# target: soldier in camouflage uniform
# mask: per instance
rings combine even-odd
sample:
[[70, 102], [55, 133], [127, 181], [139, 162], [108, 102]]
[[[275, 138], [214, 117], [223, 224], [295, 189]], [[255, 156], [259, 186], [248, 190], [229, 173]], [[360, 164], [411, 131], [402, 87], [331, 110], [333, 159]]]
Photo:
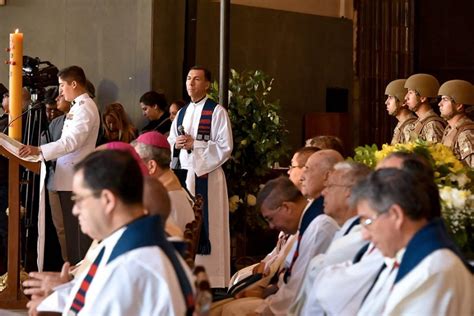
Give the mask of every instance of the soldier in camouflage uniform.
[[386, 104], [388, 114], [397, 118], [398, 122], [394, 130], [391, 145], [402, 143], [406, 143], [410, 141], [410, 136], [414, 130], [415, 122], [417, 118], [415, 114], [409, 110], [404, 103], [404, 99], [408, 89], [403, 88], [407, 79], [398, 79], [389, 83], [386, 88], [385, 93], [387, 96]]
[[442, 143], [452, 149], [456, 157], [470, 167], [474, 167], [474, 122], [468, 118], [465, 112], [467, 106], [474, 106], [474, 88], [469, 82], [462, 80], [452, 80], [444, 83], [440, 88], [438, 93], [441, 97], [439, 104], [441, 115], [448, 123], [443, 136]]
[[439, 84], [437, 79], [431, 75], [427, 74], [416, 74], [409, 77], [406, 81], [404, 86], [408, 91], [405, 97], [406, 104], [411, 111], [415, 112], [418, 118], [415, 124], [414, 132], [412, 133], [411, 140], [420, 139], [431, 142], [439, 142], [441, 141], [446, 124], [446, 122], [435, 113], [431, 107], [430, 103], [438, 94]]

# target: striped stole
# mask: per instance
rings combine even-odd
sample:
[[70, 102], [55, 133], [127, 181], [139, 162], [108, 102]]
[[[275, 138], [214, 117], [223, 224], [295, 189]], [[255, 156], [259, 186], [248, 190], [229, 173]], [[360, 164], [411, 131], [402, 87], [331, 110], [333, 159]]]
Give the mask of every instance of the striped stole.
[[289, 278], [291, 277], [291, 273], [294, 265], [299, 255], [299, 251], [301, 240], [305, 231], [314, 219], [318, 216], [324, 213], [324, 200], [322, 196], [317, 199], [313, 201], [311, 205], [306, 211], [303, 216], [300, 228], [297, 242], [297, 246], [291, 262], [290, 267], [286, 271], [284, 275], [284, 283], [288, 283]]
[[[201, 231], [197, 252], [198, 254], [207, 255], [211, 254], [211, 244], [209, 239], [208, 198], [208, 173], [199, 177], [195, 175], [195, 195], [200, 194], [204, 199], [202, 208], [203, 212], [203, 225]], [[213, 111], [216, 109], [217, 103], [208, 98], [203, 107], [198, 127], [198, 131], [195, 139], [201, 141], [210, 141]], [[181, 126], [184, 119], [185, 113], [189, 105], [189, 104], [179, 111], [177, 119], [177, 127]], [[173, 148], [173, 160], [177, 160], [177, 165], [180, 166], [179, 159], [179, 155], [180, 149]], [[185, 184], [185, 179], [180, 178], [180, 182]]]
[[97, 271], [97, 269], [103, 256], [105, 251], [105, 247], [102, 248], [98, 255], [90, 267], [77, 292], [75, 296], [72, 304], [70, 310], [71, 314], [76, 315], [81, 311], [84, 306], [85, 302], [85, 297], [88, 289]]

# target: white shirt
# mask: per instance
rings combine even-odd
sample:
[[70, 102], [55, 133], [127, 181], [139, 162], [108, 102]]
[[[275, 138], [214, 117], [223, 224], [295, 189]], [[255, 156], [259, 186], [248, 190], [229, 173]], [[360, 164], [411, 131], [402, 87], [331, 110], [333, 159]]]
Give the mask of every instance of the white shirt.
[[312, 258], [309, 264], [305, 275], [303, 279], [303, 283], [298, 294], [296, 299], [289, 310], [289, 315], [298, 315], [305, 304], [314, 304], [314, 297], [307, 298], [313, 293], [313, 286], [315, 286], [315, 280], [320, 271], [327, 266], [349, 260], [352, 260], [360, 248], [368, 242], [363, 240], [361, 233], [361, 226], [357, 225], [353, 226], [349, 233], [343, 237], [341, 232], [345, 233], [347, 230], [358, 217], [356, 216], [346, 221], [341, 228], [336, 234], [332, 243], [327, 251]]
[[384, 259], [380, 251], [371, 245], [362, 258], [358, 263], [353, 264], [352, 259], [341, 263], [330, 265], [323, 269], [317, 276], [314, 282], [306, 303], [303, 307], [300, 315], [306, 315], [310, 316], [319, 315], [352, 316], [356, 314], [360, 307], [363, 299], [374, 281], [376, 276], [384, 262]]
[[[356, 215], [346, 220], [342, 226], [336, 233], [334, 236], [333, 241], [334, 241], [341, 238], [343, 236], [355, 231], [360, 231], [361, 228], [359, 224], [355, 225], [353, 225], [354, 221], [355, 221], [360, 217]], [[346, 234], [347, 231], [351, 226], [352, 226], [351, 230]]]
[[[256, 310], [256, 312], [265, 313], [265, 310], [269, 310], [275, 315], [286, 315], [287, 311], [298, 292], [303, 280], [309, 261], [315, 256], [326, 251], [330, 245], [335, 234], [339, 227], [335, 221], [329, 216], [323, 214], [316, 217], [307, 228], [300, 241], [299, 255], [293, 266], [291, 276], [286, 284], [280, 287], [276, 293], [266, 298], [263, 303]], [[290, 253], [287, 258], [293, 255]]]
[[394, 285], [385, 305], [383, 315], [418, 315], [422, 316], [441, 315], [474, 315], [474, 276], [467, 269], [459, 258], [451, 251], [447, 249], [439, 249], [423, 259], [418, 265]]
[[[186, 307], [177, 276], [171, 263], [168, 258], [158, 246], [152, 246], [135, 249], [117, 257], [110, 263], [106, 264], [115, 245], [125, 230], [125, 228], [121, 228], [101, 242], [100, 246], [95, 249], [95, 258], [102, 248], [105, 247], [104, 255], [98, 267], [97, 272], [86, 294], [84, 306], [78, 315], [141, 315], [145, 316], [152, 315], [185, 315]], [[84, 271], [84, 273], [73, 280], [55, 289], [55, 291], [40, 304], [37, 311], [57, 311], [67, 315], [73, 300], [81, 283], [88, 271]], [[192, 276], [184, 261], [180, 259], [182, 265], [188, 276], [188, 280], [192, 280]]]
[[381, 315], [384, 309], [387, 300], [392, 290], [393, 284], [395, 279], [398, 272], [399, 265], [405, 252], [405, 248], [398, 251], [395, 258], [384, 258], [385, 266], [386, 266], [380, 274], [376, 282], [368, 294], [363, 303], [358, 313], [358, 315], [362, 316], [371, 314], [376, 315]]
[[[264, 275], [271, 278], [280, 268], [283, 268], [283, 263], [287, 257], [288, 253], [295, 243], [297, 235], [288, 235], [280, 231], [279, 236], [277, 243], [275, 247], [261, 262], [265, 263]], [[258, 263], [248, 266], [236, 272], [229, 283], [229, 288], [236, 284], [241, 280], [253, 274], [253, 270]]]

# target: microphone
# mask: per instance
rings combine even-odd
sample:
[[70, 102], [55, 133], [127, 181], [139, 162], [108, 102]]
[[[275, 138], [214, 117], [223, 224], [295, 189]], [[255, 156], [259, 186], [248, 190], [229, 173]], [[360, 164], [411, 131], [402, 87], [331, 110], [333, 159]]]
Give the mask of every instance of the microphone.
[[[181, 124], [179, 127], [178, 125], [177, 131], [178, 129], [178, 134], [179, 136], [183, 136], [186, 135], [184, 128]], [[188, 149], [187, 152], [189, 154], [191, 154], [191, 150]]]
[[3, 130], [2, 133], [5, 133], [12, 124], [12, 123], [21, 118], [26, 114], [33, 110], [41, 108], [43, 104], [42, 102], [39, 102], [32, 104], [29, 109], [28, 109], [23, 112], [18, 116], [11, 121]]

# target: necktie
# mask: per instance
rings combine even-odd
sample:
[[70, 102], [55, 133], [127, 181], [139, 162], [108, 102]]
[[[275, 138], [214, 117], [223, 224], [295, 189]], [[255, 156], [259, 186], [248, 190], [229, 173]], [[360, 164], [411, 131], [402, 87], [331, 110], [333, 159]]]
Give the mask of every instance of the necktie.
[[70, 314], [75, 315], [79, 313], [84, 306], [85, 302], [85, 297], [88, 289], [95, 275], [100, 262], [104, 254], [105, 247], [103, 247], [94, 261], [90, 267], [77, 292], [75, 296], [72, 304], [70, 310]]

